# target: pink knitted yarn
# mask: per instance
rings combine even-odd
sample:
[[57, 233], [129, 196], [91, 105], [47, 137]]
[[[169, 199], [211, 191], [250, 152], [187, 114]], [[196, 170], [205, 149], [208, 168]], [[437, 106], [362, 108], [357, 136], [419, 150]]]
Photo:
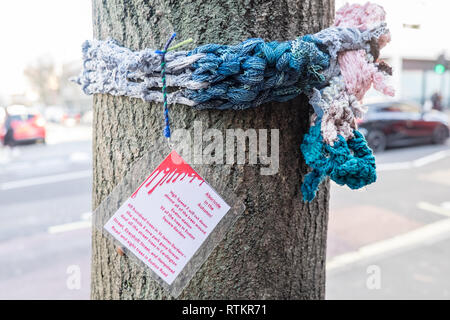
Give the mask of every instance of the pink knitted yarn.
[[384, 34], [379, 37], [378, 42], [380, 49], [384, 47], [388, 43], [391, 41], [391, 37], [390, 33], [386, 33], [388, 34]]
[[361, 30], [364, 31], [373, 27], [377, 25], [381, 22], [385, 20], [386, 13], [382, 7], [378, 5], [367, 2], [365, 5], [355, 4], [350, 5], [347, 3], [336, 12], [335, 22], [334, 26], [347, 27], [356, 27]]
[[[386, 76], [372, 63], [367, 60], [365, 50], [351, 50], [339, 54], [338, 61], [342, 75], [346, 85], [347, 92], [354, 95], [358, 100], [362, 99], [373, 83], [375, 89], [387, 95], [394, 96], [394, 89], [386, 84]], [[385, 18], [385, 11], [381, 6], [367, 2], [365, 5], [353, 4], [351, 5], [347, 4], [337, 11], [336, 15], [335, 26], [346, 27], [356, 27], [363, 31], [371, 28], [383, 22]], [[380, 48], [384, 47], [390, 40], [390, 33], [379, 36], [378, 43]]]
[[366, 54], [364, 50], [351, 50], [338, 55], [338, 60], [340, 67], [342, 76], [343, 76], [346, 86], [347, 92], [354, 95], [360, 102], [365, 94], [370, 88], [373, 83], [375, 89], [387, 95], [394, 96], [394, 89], [386, 84], [386, 76], [380, 71], [377, 68], [373, 63], [369, 63], [366, 58]]
[[331, 103], [327, 113], [324, 113], [323, 117], [321, 121], [321, 131], [324, 141], [328, 144], [333, 146], [334, 142], [337, 138], [338, 134], [347, 140], [348, 139], [353, 137], [353, 131], [355, 128], [355, 118], [353, 113], [348, 103], [348, 98], [344, 96], [341, 96]]
[[388, 85], [386, 77], [387, 78], [385, 74], [374, 67], [376, 71], [372, 75], [373, 85], [376, 90], [386, 95], [393, 96], [395, 95], [395, 91], [393, 87]]

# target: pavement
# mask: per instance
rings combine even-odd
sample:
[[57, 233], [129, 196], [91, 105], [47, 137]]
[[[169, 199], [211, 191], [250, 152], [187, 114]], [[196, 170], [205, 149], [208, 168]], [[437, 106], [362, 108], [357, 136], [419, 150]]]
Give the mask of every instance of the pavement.
[[9, 149], [0, 146], [0, 299], [89, 299], [90, 279], [91, 231], [90, 233], [92, 169], [90, 131], [89, 127], [78, 127], [70, 128], [54, 125], [48, 127], [47, 144], [25, 145]]
[[353, 191], [332, 183], [327, 255], [327, 276], [326, 299], [450, 299], [450, 278], [447, 274], [450, 270], [450, 229], [450, 143], [440, 146], [428, 145], [388, 150], [377, 155], [378, 182], [360, 191]]

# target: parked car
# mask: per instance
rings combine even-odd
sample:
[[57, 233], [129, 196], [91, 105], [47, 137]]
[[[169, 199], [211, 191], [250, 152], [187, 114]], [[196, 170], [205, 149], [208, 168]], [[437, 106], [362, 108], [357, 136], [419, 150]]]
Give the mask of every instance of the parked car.
[[64, 125], [69, 126], [73, 126], [79, 124], [81, 119], [81, 114], [78, 112], [77, 111], [68, 109], [69, 110], [66, 110], [62, 118], [61, 123]]
[[421, 143], [430, 143], [441, 144], [445, 142], [449, 136], [449, 127], [448, 116], [442, 112], [435, 110], [423, 111], [420, 105], [410, 102], [394, 101], [367, 105], [368, 111], [363, 119], [358, 121], [359, 130], [363, 133], [370, 147], [376, 152], [381, 151], [388, 147], [411, 145]]
[[45, 143], [46, 135], [45, 120], [40, 113], [35, 110], [27, 108], [23, 106], [11, 106], [6, 108], [6, 114], [3, 122], [0, 126], [0, 141], [5, 145], [13, 145], [24, 142], [41, 142]]
[[48, 122], [58, 123], [62, 123], [65, 113], [64, 108], [60, 106], [52, 105], [53, 106], [48, 106], [44, 108], [43, 114]]

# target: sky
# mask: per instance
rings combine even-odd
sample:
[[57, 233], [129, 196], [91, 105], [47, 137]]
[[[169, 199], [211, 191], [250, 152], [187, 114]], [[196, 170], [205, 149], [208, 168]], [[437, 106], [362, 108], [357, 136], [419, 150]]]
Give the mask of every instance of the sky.
[[[90, 0], [0, 0], [0, 38], [2, 42], [2, 49], [0, 53], [0, 97], [12, 94], [23, 93], [28, 89], [27, 81], [23, 74], [25, 66], [33, 62], [41, 56], [49, 55], [58, 63], [69, 62], [81, 60], [81, 45], [84, 40], [92, 38], [92, 16]], [[383, 5], [387, 12], [387, 21], [392, 34], [392, 41], [383, 51], [383, 55], [390, 56], [415, 57], [432, 59], [445, 49], [447, 53], [447, 59], [450, 59], [450, 38], [448, 34], [450, 27], [450, 0], [376, 0], [372, 2]], [[403, 28], [403, 23], [420, 24], [420, 29], [416, 30]], [[336, 0], [336, 8], [347, 2], [346, 0]], [[365, 3], [365, 0], [347, 0], [351, 3]]]
[[[450, 0], [374, 0], [373, 2], [383, 6], [386, 12], [386, 20], [392, 35], [392, 42], [382, 51], [386, 56], [390, 56], [394, 54], [399, 54], [403, 57], [410, 58], [421, 58], [434, 59], [445, 50], [447, 54], [447, 59], [450, 59], [450, 38], [448, 35], [450, 28]], [[347, 2], [363, 4], [367, 2], [366, 0], [336, 0], [336, 8], [338, 8]], [[419, 24], [419, 29], [404, 28], [404, 24]]]
[[92, 38], [92, 16], [90, 0], [1, 0], [0, 5], [0, 38], [2, 42], [2, 49], [0, 53], [0, 95], [6, 95], [18, 93], [23, 93], [27, 86], [27, 82], [23, 75], [23, 70], [26, 65], [33, 62], [40, 56], [49, 55], [58, 63], [81, 60], [81, 45], [84, 40]]

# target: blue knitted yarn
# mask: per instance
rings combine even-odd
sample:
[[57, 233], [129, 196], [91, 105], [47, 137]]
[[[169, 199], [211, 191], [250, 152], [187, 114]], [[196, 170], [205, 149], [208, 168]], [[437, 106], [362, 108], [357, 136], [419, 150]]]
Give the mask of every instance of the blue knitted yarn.
[[186, 90], [186, 96], [199, 103], [196, 108], [239, 109], [251, 108], [270, 101], [284, 102], [291, 99], [303, 92], [307, 92], [314, 87], [320, 88], [326, 80], [319, 72], [329, 67], [330, 58], [325, 48], [320, 49], [320, 41], [310, 35], [308, 35], [293, 41], [283, 42], [265, 42], [260, 38], [249, 39], [235, 46], [213, 44], [209, 44], [196, 48], [187, 55], [206, 53], [205, 57], [192, 64], [193, 71], [192, 80], [199, 82], [209, 82], [210, 86], [206, 89], [194, 90]]
[[327, 175], [339, 185], [347, 185], [352, 189], [357, 189], [376, 181], [376, 170], [375, 159], [362, 134], [358, 131], [354, 129], [354, 137], [347, 142], [342, 136], [338, 136], [338, 141], [335, 142], [333, 146], [324, 143], [320, 131], [320, 123], [310, 127], [309, 133], [304, 135], [304, 140], [301, 146], [301, 150], [305, 158], [306, 163], [313, 168], [312, 172], [308, 173], [305, 178], [301, 188], [304, 200], [307, 201], [314, 199], [318, 186]]

